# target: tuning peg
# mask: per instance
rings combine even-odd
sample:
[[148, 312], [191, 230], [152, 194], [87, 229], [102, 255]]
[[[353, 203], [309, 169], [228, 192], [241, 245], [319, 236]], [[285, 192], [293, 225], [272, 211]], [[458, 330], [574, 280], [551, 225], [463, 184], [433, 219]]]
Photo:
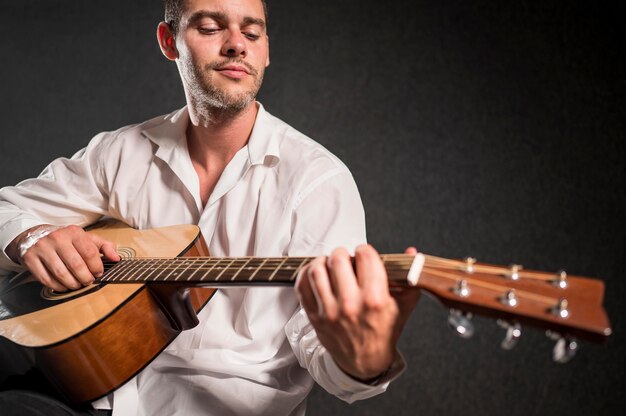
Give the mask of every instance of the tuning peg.
[[556, 276], [551, 282], [553, 285], [562, 289], [566, 289], [568, 286], [567, 272], [564, 270], [559, 270], [556, 275]]
[[474, 266], [477, 261], [476, 258], [470, 257], [466, 257], [465, 260], [465, 270], [467, 274], [473, 274], [474, 272]]
[[561, 318], [564, 319], [568, 318], [570, 314], [570, 312], [568, 308], [568, 303], [567, 299], [563, 298], [560, 298], [556, 305], [549, 309], [552, 314]]
[[513, 264], [510, 267], [509, 271], [506, 275], [507, 278], [511, 280], [516, 281], [520, 279], [520, 272], [523, 268], [523, 265]]
[[454, 330], [456, 334], [463, 338], [469, 338], [473, 335], [474, 331], [474, 327], [471, 321], [472, 313], [466, 313], [462, 311], [454, 309], [451, 309], [449, 313], [448, 319], [448, 323], [450, 327]]
[[514, 348], [517, 344], [521, 335], [521, 325], [517, 322], [509, 322], [502, 320], [498, 320], [497, 323], [502, 328], [506, 329], [506, 333], [505, 337], [501, 343], [501, 348], [505, 350], [510, 350]]
[[557, 341], [553, 349], [553, 360], [558, 363], [566, 363], [570, 361], [575, 355], [579, 347], [579, 345], [577, 341], [574, 337], [566, 335], [565, 336], [551, 331], [547, 331], [546, 333], [548, 337]]

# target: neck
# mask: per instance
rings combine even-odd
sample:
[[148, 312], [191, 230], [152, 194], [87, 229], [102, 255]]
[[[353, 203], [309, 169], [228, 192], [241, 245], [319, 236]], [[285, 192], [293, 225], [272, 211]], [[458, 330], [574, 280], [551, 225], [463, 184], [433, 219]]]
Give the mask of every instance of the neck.
[[[314, 258], [310, 257], [180, 257], [176, 258], [148, 258], [124, 259], [116, 263], [105, 263], [106, 274], [100, 282], [117, 283], [126, 283], [153, 282], [187, 284], [201, 284], [208, 287], [251, 286], [258, 284], [281, 285], [293, 285], [301, 269]], [[424, 255], [390, 254], [381, 256], [392, 285], [415, 285], [424, 262]], [[412, 276], [411, 272], [415, 259], [419, 259], [419, 270], [415, 269]]]
[[242, 110], [236, 113], [221, 109], [204, 110], [200, 112], [191, 105], [189, 107], [190, 122], [187, 128], [187, 138], [189, 150], [193, 160], [205, 166], [211, 159], [218, 159], [224, 161], [230, 160], [239, 149], [246, 145], [253, 128], [258, 110], [257, 104], [254, 102]]

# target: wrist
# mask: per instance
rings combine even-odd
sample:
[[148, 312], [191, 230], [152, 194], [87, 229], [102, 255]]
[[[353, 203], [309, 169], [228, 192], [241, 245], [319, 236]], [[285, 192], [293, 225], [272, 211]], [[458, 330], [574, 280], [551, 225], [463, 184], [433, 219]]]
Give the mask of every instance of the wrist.
[[377, 366], [378, 369], [370, 368], [368, 371], [364, 368], [361, 369], [355, 368], [348, 369], [338, 362], [336, 360], [337, 367], [352, 379], [360, 383], [370, 385], [374, 385], [389, 374], [396, 360], [396, 354], [394, 353], [387, 367]]
[[390, 371], [392, 367], [392, 365], [388, 366], [384, 371], [377, 375], [373, 377], [367, 378], [362, 378], [356, 377], [347, 373], [349, 376], [360, 383], [368, 385], [376, 385], [378, 382], [386, 377]]
[[28, 250], [35, 245], [42, 239], [61, 227], [48, 224], [37, 226], [29, 229], [15, 239], [15, 244], [12, 248], [10, 255], [11, 259], [21, 264], [22, 263], [22, 259]]

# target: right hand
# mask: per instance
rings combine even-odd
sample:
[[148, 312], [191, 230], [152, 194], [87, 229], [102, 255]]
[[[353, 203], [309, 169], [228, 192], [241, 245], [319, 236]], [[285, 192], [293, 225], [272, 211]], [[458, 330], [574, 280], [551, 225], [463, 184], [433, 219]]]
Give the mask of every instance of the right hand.
[[92, 283], [94, 279], [102, 276], [104, 272], [104, 266], [100, 254], [102, 253], [105, 258], [112, 261], [119, 261], [121, 257], [116, 253], [114, 243], [84, 231], [82, 228], [73, 225], [57, 229], [41, 239], [26, 251], [21, 259], [17, 253], [19, 245], [29, 232], [33, 231], [36, 227], [27, 230], [14, 239], [7, 249], [11, 252], [10, 257], [27, 267], [34, 277], [45, 286], [57, 291], [75, 290]]

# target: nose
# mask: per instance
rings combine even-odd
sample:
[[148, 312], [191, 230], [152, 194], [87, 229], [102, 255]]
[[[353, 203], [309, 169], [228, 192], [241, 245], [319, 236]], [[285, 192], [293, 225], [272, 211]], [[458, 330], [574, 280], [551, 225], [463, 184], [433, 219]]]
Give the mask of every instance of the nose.
[[238, 28], [236, 29], [232, 28], [226, 31], [227, 38], [226, 38], [222, 47], [221, 53], [226, 56], [231, 57], [245, 57], [247, 54], [247, 50], [245, 40], [243, 35]]

